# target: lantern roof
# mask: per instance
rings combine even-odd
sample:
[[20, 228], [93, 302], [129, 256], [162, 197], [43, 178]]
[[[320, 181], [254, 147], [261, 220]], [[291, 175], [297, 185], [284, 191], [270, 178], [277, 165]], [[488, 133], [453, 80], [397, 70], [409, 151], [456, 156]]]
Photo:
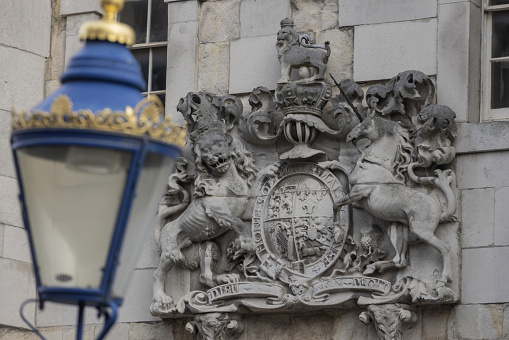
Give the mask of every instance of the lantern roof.
[[134, 32], [130, 26], [115, 21], [116, 14], [123, 6], [123, 0], [100, 0], [105, 14], [101, 20], [85, 23], [80, 30], [80, 38], [86, 41], [85, 46], [72, 58], [60, 79], [63, 85], [30, 111], [18, 111], [13, 108], [12, 129], [13, 133], [36, 129], [70, 129], [89, 130], [105, 133], [125, 134], [130, 136], [147, 137], [156, 141], [183, 147], [185, 143], [186, 129], [172, 123], [169, 117], [165, 118], [164, 107], [157, 96], [142, 97], [141, 92], [145, 90], [145, 83], [138, 63], [126, 46], [134, 43]]

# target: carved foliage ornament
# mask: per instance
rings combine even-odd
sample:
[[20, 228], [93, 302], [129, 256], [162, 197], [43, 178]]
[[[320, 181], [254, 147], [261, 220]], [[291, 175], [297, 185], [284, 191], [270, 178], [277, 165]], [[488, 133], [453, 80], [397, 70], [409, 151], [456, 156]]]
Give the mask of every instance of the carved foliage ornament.
[[[178, 105], [190, 128], [192, 159], [181, 160], [177, 166], [178, 172], [170, 177], [167, 195], [161, 204], [156, 226], [156, 239], [161, 251], [160, 264], [154, 275], [152, 315], [170, 317], [176, 314], [194, 314], [196, 319], [188, 328], [206, 339], [232, 338], [241, 331], [239, 316], [244, 313], [270, 313], [344, 307], [352, 301], [368, 309], [360, 317], [364, 323], [375, 322], [380, 339], [401, 339], [404, 325], [415, 322], [414, 305], [457, 301], [458, 297], [455, 174], [448, 166], [455, 156], [452, 140], [456, 136], [455, 113], [447, 107], [435, 104], [435, 89], [432, 80], [420, 71], [403, 71], [384, 85], [373, 85], [365, 92], [352, 80], [335, 81], [337, 96], [326, 80], [325, 68], [331, 51], [328, 43], [318, 45], [295, 32], [291, 19], [281, 21], [277, 44], [282, 76], [274, 93], [260, 86], [249, 95], [251, 111], [243, 114], [242, 101], [232, 96], [219, 96], [208, 92], [189, 93]], [[166, 277], [175, 264], [191, 270], [196, 277], [190, 291], [174, 300], [165, 290]]]

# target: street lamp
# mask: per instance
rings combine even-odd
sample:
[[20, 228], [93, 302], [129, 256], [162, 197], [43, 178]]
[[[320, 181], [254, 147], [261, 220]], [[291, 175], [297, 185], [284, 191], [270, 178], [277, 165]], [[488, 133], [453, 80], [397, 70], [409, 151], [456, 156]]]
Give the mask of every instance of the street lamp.
[[83, 327], [83, 311], [86, 306], [96, 307], [105, 318], [105, 326], [98, 339], [102, 339], [115, 321], [118, 307], [122, 302], [130, 275], [133, 271], [148, 228], [154, 224], [156, 212], [146, 207], [155, 207], [164, 192], [165, 183], [184, 144], [186, 131], [164, 118], [164, 109], [157, 97], [143, 98], [141, 94], [145, 86], [138, 63], [125, 46], [134, 43], [134, 32], [130, 27], [115, 21], [116, 12], [122, 8], [124, 0], [100, 0], [105, 15], [102, 20], [87, 23], [80, 29], [80, 37], [87, 43], [71, 60], [61, 78], [62, 86], [29, 112], [13, 112], [11, 141], [19, 186], [23, 217], [29, 240], [41, 310], [45, 301], [77, 305], [79, 309], [77, 339], [81, 339]]

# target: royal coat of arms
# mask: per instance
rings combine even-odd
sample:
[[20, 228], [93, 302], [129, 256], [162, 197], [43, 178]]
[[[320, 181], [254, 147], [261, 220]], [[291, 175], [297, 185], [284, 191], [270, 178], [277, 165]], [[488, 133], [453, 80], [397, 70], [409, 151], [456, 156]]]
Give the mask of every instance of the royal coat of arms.
[[[232, 95], [220, 96], [208, 92], [190, 93], [180, 101], [178, 108], [188, 124], [190, 157], [179, 160], [176, 173], [170, 176], [167, 195], [161, 204], [156, 227], [156, 239], [161, 251], [160, 264], [154, 275], [152, 314], [163, 318], [194, 314], [196, 320], [188, 324], [188, 329], [206, 339], [234, 338], [242, 332], [241, 316], [245, 313], [290, 312], [343, 308], [356, 304], [365, 308], [359, 319], [367, 324], [373, 321], [381, 333], [386, 322], [399, 329], [393, 339], [401, 335], [401, 324], [416, 322], [412, 307], [418, 304], [450, 303], [458, 300], [456, 196], [454, 173], [448, 166], [456, 156], [452, 141], [456, 134], [455, 113], [447, 107], [435, 104], [435, 88], [432, 80], [420, 71], [404, 71], [384, 85], [372, 85], [365, 91], [350, 79], [338, 81], [326, 73], [327, 58], [335, 49], [327, 43], [318, 46], [308, 35], [298, 35], [291, 19], [283, 19], [276, 43], [282, 74], [274, 93], [263, 87], [255, 88], [249, 97], [251, 112], [244, 112], [242, 101]], [[165, 289], [167, 274], [176, 266], [187, 268], [195, 278], [190, 291], [182, 296], [171, 297]], [[215, 329], [207, 329], [212, 319]]]

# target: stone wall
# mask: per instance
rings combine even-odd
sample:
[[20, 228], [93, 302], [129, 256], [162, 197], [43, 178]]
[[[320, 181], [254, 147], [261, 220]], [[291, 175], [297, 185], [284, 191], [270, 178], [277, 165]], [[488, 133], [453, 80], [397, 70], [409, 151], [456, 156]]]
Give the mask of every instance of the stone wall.
[[[294, 19], [297, 31], [308, 34], [320, 44], [330, 40], [332, 51], [328, 69], [337, 79], [350, 78], [363, 85], [380, 83], [407, 69], [421, 70], [436, 81], [438, 104], [450, 106], [456, 113], [459, 130], [456, 145], [458, 154], [455, 166], [461, 206], [461, 303], [452, 306], [418, 308], [419, 321], [404, 332], [405, 339], [509, 339], [509, 286], [505, 283], [509, 276], [509, 176], [509, 122], [480, 122], [481, 0], [273, 0], [165, 0], [169, 7], [167, 102], [166, 113], [183, 122], [176, 109], [179, 98], [191, 91], [209, 91], [221, 94], [236, 94], [246, 103], [246, 94], [261, 85], [273, 90], [280, 75], [275, 45], [280, 20], [288, 16]], [[35, 298], [35, 286], [27, 244], [18, 206], [16, 176], [13, 168], [9, 142], [11, 105], [23, 109], [30, 108], [58, 86], [57, 79], [69, 57], [81, 47], [76, 32], [81, 23], [99, 16], [97, 0], [11, 0], [0, 3], [5, 19], [0, 22], [0, 69], [0, 274], [0, 339], [35, 339], [18, 316], [18, 308], [26, 298]], [[378, 339], [374, 327], [362, 325], [358, 319], [360, 309], [300, 315], [251, 316], [246, 319], [242, 339]], [[107, 339], [193, 339], [184, 329], [187, 320], [161, 320], [149, 314], [152, 291], [152, 273], [157, 265], [157, 250], [151, 233], [147, 240], [118, 320]], [[24, 313], [50, 339], [61, 340], [74, 338], [75, 308], [47, 304], [44, 311], [36, 311], [32, 304]], [[177, 296], [189, 289], [191, 277], [175, 268], [167, 284], [168, 291]], [[91, 310], [86, 316], [85, 339], [92, 339], [102, 327]]]
[[[20, 304], [27, 298], [35, 298], [35, 284], [26, 236], [21, 217], [18, 201], [18, 187], [10, 147], [10, 124], [12, 107], [23, 108], [32, 106], [42, 100], [45, 92], [45, 78], [47, 61], [50, 55], [51, 26], [52, 22], [52, 9], [58, 2], [47, 0], [38, 1], [22, 0], [20, 1], [5, 1], [0, 4], [2, 19], [0, 23], [0, 94], [0, 260], [0, 306], [0, 324], [18, 327], [25, 327], [18, 314]], [[35, 319], [35, 309], [33, 305], [27, 308], [26, 315], [32, 323]]]

